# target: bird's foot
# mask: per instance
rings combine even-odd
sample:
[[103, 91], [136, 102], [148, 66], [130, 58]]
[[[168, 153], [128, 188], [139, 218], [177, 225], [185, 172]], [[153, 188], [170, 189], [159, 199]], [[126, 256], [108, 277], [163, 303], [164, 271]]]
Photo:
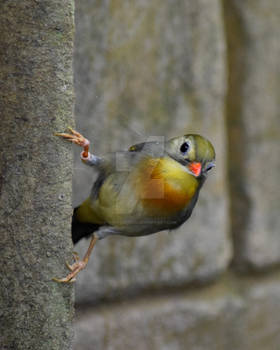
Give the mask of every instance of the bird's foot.
[[75, 251], [73, 254], [73, 256], [75, 261], [74, 263], [70, 265], [70, 264], [66, 262], [66, 265], [71, 272], [64, 278], [60, 279], [56, 278], [53, 278], [54, 281], [61, 283], [71, 283], [76, 281], [76, 278], [75, 278], [78, 273], [86, 267], [88, 261], [80, 260], [78, 255]]
[[64, 278], [60, 279], [56, 278], [53, 278], [54, 281], [61, 283], [70, 283], [75, 281], [75, 278], [78, 273], [85, 268], [89, 260], [92, 251], [95, 245], [99, 238], [94, 233], [91, 239], [90, 244], [86, 253], [83, 259], [81, 260], [80, 260], [78, 255], [75, 251], [73, 254], [74, 260], [75, 260], [74, 264], [71, 265], [67, 263], [66, 264], [68, 268], [71, 272]]
[[70, 271], [73, 271], [74, 270], [74, 266], [76, 262], [80, 262], [80, 260], [79, 256], [77, 252], [73, 252], [72, 255], [73, 253], [73, 258], [75, 262], [74, 264], [70, 264], [66, 261], [65, 263], [67, 267]]
[[68, 127], [68, 128], [71, 133], [55, 133], [55, 136], [58, 136], [63, 138], [80, 146], [84, 148], [83, 155], [83, 157], [87, 158], [89, 153], [89, 149], [90, 141], [87, 139], [82, 135], [81, 134], [70, 127]]

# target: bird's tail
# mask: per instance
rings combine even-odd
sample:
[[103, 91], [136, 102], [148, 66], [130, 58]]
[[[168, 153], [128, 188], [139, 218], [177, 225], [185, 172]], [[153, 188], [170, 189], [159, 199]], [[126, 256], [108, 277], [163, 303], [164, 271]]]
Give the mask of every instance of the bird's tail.
[[89, 236], [100, 227], [100, 225], [92, 223], [82, 222], [78, 220], [77, 216], [77, 212], [80, 207], [76, 207], [73, 212], [72, 221], [72, 240], [75, 245], [80, 239], [81, 239]]

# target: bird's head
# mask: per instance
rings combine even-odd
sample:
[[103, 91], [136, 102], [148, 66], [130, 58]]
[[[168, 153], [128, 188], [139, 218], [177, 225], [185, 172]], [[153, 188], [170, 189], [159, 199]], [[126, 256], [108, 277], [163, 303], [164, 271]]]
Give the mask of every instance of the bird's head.
[[215, 151], [213, 146], [208, 140], [201, 136], [197, 134], [190, 134], [179, 137], [173, 138], [166, 142], [166, 147], [165, 149], [169, 156], [179, 162], [186, 167], [189, 173], [198, 178], [200, 177], [202, 178], [206, 177], [208, 173], [215, 165]]

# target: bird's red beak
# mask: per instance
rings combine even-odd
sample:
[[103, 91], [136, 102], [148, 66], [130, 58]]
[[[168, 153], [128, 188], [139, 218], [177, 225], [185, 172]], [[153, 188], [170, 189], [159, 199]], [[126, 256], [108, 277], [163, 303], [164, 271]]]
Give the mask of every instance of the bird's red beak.
[[201, 163], [197, 162], [193, 162], [189, 164], [188, 167], [191, 172], [197, 177], [200, 175], [202, 166]]

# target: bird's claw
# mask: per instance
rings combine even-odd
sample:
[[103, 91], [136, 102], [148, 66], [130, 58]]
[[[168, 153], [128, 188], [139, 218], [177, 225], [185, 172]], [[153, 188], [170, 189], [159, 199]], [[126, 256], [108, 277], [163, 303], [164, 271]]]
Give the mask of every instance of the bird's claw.
[[76, 281], [76, 280], [75, 276], [83, 269], [85, 268], [86, 264], [87, 263], [82, 260], [80, 260], [80, 259], [77, 252], [73, 252], [73, 257], [75, 261], [73, 264], [68, 264], [70, 263], [66, 262], [65, 263], [67, 267], [71, 272], [64, 278], [60, 279], [56, 278], [52, 278], [52, 280], [53, 280], [60, 283], [72, 283]]
[[73, 252], [73, 257], [75, 261], [75, 262], [80, 260], [79, 256], [77, 252]]
[[70, 281], [67, 277], [65, 278], [59, 279], [54, 277], [54, 278], [51, 279], [54, 281], [60, 283], [74, 283], [76, 280], [76, 278], [72, 278]]
[[67, 263], [66, 264], [70, 271], [71, 271], [66, 277], [61, 279], [55, 278], [52, 279], [55, 281], [61, 283], [71, 283], [75, 281], [76, 280], [75, 277], [80, 271], [84, 269], [87, 264], [87, 263], [82, 260], [78, 261], [75, 262], [75, 263], [71, 265]]
[[65, 263], [67, 267], [70, 271], [74, 271], [75, 267], [75, 263], [79, 262], [80, 260], [79, 256], [77, 252], [73, 252], [73, 257], [75, 262], [74, 264], [70, 264], [66, 261]]
[[70, 264], [66, 261], [65, 263], [67, 268], [71, 271], [73, 271], [73, 266], [72, 268], [73, 263], [72, 265]]
[[55, 133], [55, 136], [58, 136], [63, 138], [80, 146], [84, 148], [88, 148], [90, 144], [89, 140], [85, 138], [85, 137], [75, 130], [70, 127], [68, 127], [70, 133]]
[[90, 255], [95, 245], [99, 238], [95, 235], [93, 233], [90, 244], [86, 253], [83, 259], [81, 261], [79, 258], [77, 253], [75, 251], [73, 254], [75, 262], [71, 265], [67, 263], [66, 264], [70, 271], [71, 271], [66, 277], [61, 279], [55, 278], [52, 279], [55, 281], [61, 283], [70, 283], [75, 281], [75, 278], [79, 272], [85, 268], [89, 260]]

